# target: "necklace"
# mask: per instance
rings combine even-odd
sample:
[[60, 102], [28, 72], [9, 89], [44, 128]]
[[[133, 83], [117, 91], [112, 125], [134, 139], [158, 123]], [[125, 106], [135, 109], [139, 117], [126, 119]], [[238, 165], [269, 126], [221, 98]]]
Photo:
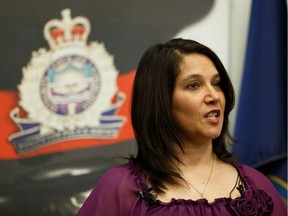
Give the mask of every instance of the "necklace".
[[191, 184], [190, 184], [195, 191], [200, 195], [202, 199], [205, 197], [203, 196], [206, 190], [208, 184], [210, 180], [212, 172], [213, 171], [215, 158], [213, 154], [213, 157], [211, 169], [206, 183], [202, 193]]

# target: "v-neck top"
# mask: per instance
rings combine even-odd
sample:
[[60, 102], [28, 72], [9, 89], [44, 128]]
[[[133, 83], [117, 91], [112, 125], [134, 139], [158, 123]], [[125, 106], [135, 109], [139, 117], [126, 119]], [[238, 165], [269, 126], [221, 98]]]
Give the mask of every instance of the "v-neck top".
[[105, 173], [100, 179], [88, 197], [76, 216], [111, 216], [163, 216], [210, 215], [216, 216], [241, 215], [245, 216], [268, 215], [283, 216], [287, 215], [287, 211], [284, 202], [277, 191], [267, 177], [253, 168], [245, 165], [237, 164], [233, 164], [237, 170], [244, 186], [245, 190], [241, 197], [233, 199], [225, 197], [216, 198], [213, 202], [209, 202], [205, 199], [191, 200], [193, 199], [172, 199], [168, 202], [163, 202], [155, 198], [149, 191], [147, 185], [147, 176], [143, 170], [130, 160], [127, 164], [123, 164], [112, 168]]

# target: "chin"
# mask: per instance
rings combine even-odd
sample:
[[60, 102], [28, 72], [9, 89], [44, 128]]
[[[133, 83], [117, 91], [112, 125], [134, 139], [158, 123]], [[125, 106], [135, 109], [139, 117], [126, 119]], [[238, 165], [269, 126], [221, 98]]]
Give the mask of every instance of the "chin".
[[221, 133], [221, 131], [219, 132], [215, 133], [217, 132], [213, 133], [206, 134], [208, 135], [206, 136], [212, 139], [215, 139], [219, 137]]

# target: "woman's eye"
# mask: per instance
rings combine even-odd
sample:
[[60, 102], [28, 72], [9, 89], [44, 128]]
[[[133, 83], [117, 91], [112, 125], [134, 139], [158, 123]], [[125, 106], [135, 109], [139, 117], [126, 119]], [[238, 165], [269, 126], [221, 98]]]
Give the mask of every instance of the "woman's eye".
[[189, 83], [188, 89], [193, 89], [191, 90], [196, 89], [199, 87], [199, 84], [197, 83], [191, 83], [190, 85]]
[[221, 81], [214, 81], [212, 84], [214, 87], [221, 88]]

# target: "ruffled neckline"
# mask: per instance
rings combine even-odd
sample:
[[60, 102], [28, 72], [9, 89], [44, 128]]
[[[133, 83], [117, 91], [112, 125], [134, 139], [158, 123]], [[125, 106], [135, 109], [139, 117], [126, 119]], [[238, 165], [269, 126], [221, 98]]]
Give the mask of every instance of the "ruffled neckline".
[[[216, 204], [225, 203], [230, 203], [234, 200], [240, 199], [243, 197], [238, 197], [234, 199], [230, 197], [218, 197], [220, 198], [215, 198], [214, 201], [210, 202], [207, 199], [203, 198], [195, 200], [190, 199], [178, 198], [173, 198], [169, 201], [162, 201], [156, 198], [156, 200], [157, 204], [165, 206], [174, 205], [206, 205], [211, 206]], [[135, 177], [135, 183], [137, 188], [139, 188], [139, 191], [144, 191], [148, 189], [149, 189], [147, 182], [148, 174], [143, 170], [136, 164], [132, 161], [134, 160], [129, 160], [129, 167], [132, 173]], [[236, 169], [239, 175], [241, 180], [245, 187], [245, 191], [253, 189], [253, 180], [251, 179], [247, 176], [245, 176], [242, 170], [242, 166], [235, 163], [231, 163]], [[244, 195], [245, 197], [245, 192]]]
[[234, 199], [230, 197], [215, 198], [213, 202], [209, 202], [205, 198], [196, 200], [188, 199], [180, 199], [172, 198], [169, 202], [165, 202], [157, 199], [154, 195], [150, 193], [151, 188], [148, 187], [146, 182], [147, 182], [148, 175], [142, 170], [134, 163], [130, 160], [129, 167], [133, 175], [135, 176], [134, 180], [137, 188], [140, 199], [151, 204], [161, 206], [177, 206], [186, 208], [190, 208], [194, 206], [204, 206], [208, 207], [217, 206], [225, 206], [226, 210], [230, 212], [231, 215], [243, 216], [244, 215], [271, 215], [274, 209], [274, 205], [272, 199], [266, 192], [259, 188], [257, 188], [253, 179], [245, 175], [244, 167], [236, 163], [232, 164], [237, 170], [241, 180], [245, 187], [245, 191], [241, 195], [241, 196]]

